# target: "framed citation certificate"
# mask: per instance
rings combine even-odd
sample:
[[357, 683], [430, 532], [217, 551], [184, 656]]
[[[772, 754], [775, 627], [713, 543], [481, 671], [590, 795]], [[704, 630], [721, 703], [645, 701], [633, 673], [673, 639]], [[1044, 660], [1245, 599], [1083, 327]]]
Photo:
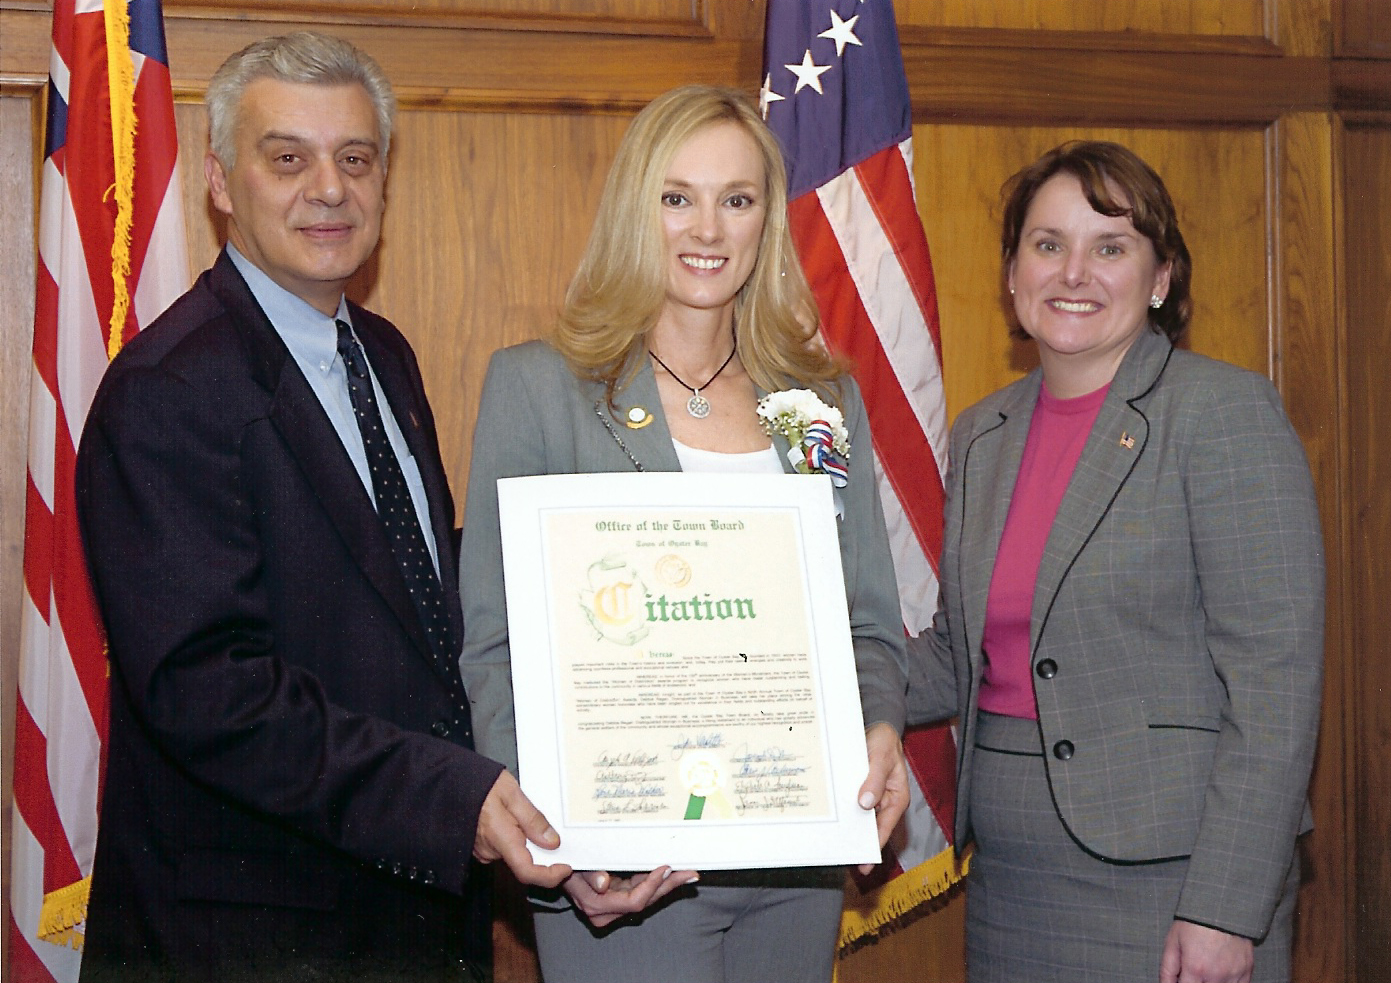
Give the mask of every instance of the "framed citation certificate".
[[555, 852], [531, 846], [539, 863], [565, 862], [579, 869], [717, 869], [878, 862], [875, 816], [855, 801], [868, 769], [831, 485], [825, 476], [646, 473], [542, 476], [502, 479], [498, 485], [520, 776], [523, 789], [554, 825], [563, 841]]

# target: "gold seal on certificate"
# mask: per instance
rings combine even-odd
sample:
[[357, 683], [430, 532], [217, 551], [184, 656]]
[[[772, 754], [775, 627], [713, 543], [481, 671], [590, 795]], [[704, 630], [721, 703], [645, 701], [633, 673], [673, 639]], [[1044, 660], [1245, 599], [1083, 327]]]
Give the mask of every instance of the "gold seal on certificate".
[[544, 858], [590, 869], [647, 869], [664, 864], [705, 869], [864, 862], [879, 859], [873, 817], [854, 802], [867, 767], [830, 484], [820, 476], [770, 475], [602, 474], [503, 479], [499, 489], [521, 780], [525, 791], [557, 827], [563, 846]]

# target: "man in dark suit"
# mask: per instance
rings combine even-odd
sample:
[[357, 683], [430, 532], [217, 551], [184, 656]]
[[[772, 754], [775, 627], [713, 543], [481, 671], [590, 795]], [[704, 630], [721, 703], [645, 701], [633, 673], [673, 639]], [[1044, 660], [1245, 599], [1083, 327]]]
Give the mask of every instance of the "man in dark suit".
[[412, 350], [392, 324], [344, 299], [343, 288], [378, 243], [394, 101], [378, 65], [347, 43], [315, 33], [260, 41], [228, 59], [208, 88], [210, 148], [204, 166], [214, 205], [228, 217], [229, 246], [195, 285], [114, 360], [91, 407], [77, 462], [78, 511], [112, 658], [109, 754], [84, 957], [83, 979], [463, 979], [485, 959], [488, 926], [468, 882], [470, 861], [503, 859], [521, 881], [554, 887], [570, 870], [533, 864], [525, 840], [554, 848], [559, 839], [501, 766], [473, 752], [469, 708], [457, 665], [463, 630], [451, 544], [453, 510], [431, 413]]

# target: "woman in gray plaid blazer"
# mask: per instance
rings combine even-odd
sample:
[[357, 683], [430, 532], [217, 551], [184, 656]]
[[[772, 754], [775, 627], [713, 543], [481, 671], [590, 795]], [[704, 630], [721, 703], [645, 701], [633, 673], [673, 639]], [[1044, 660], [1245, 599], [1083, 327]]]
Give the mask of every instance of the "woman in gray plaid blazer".
[[1164, 183], [1137, 155], [1113, 143], [1081, 142], [1061, 145], [1008, 183], [1002, 240], [1005, 278], [1019, 328], [1037, 344], [1041, 368], [964, 412], [952, 432], [939, 612], [933, 630], [914, 642], [908, 709], [913, 722], [959, 716], [961, 732], [956, 843], [976, 846], [968, 888], [969, 980], [1215, 983], [1288, 980], [1292, 916], [1298, 881], [1294, 839], [1310, 827], [1306, 795], [1319, 714], [1323, 625], [1323, 548], [1309, 466], [1272, 385], [1261, 376], [1173, 347], [1190, 318], [1190, 260]]

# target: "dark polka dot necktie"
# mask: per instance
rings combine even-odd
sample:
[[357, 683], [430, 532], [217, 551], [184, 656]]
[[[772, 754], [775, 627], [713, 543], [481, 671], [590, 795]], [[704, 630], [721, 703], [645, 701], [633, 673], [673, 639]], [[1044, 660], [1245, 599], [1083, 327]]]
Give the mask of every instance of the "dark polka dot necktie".
[[443, 590], [432, 561], [402, 469], [384, 428], [363, 353], [348, 324], [340, 320], [337, 324], [337, 348], [344, 361], [350, 398], [364, 443], [377, 510], [435, 658], [451, 682], [451, 689], [460, 701], [465, 700], [457, 666], [457, 656], [446, 612]]

